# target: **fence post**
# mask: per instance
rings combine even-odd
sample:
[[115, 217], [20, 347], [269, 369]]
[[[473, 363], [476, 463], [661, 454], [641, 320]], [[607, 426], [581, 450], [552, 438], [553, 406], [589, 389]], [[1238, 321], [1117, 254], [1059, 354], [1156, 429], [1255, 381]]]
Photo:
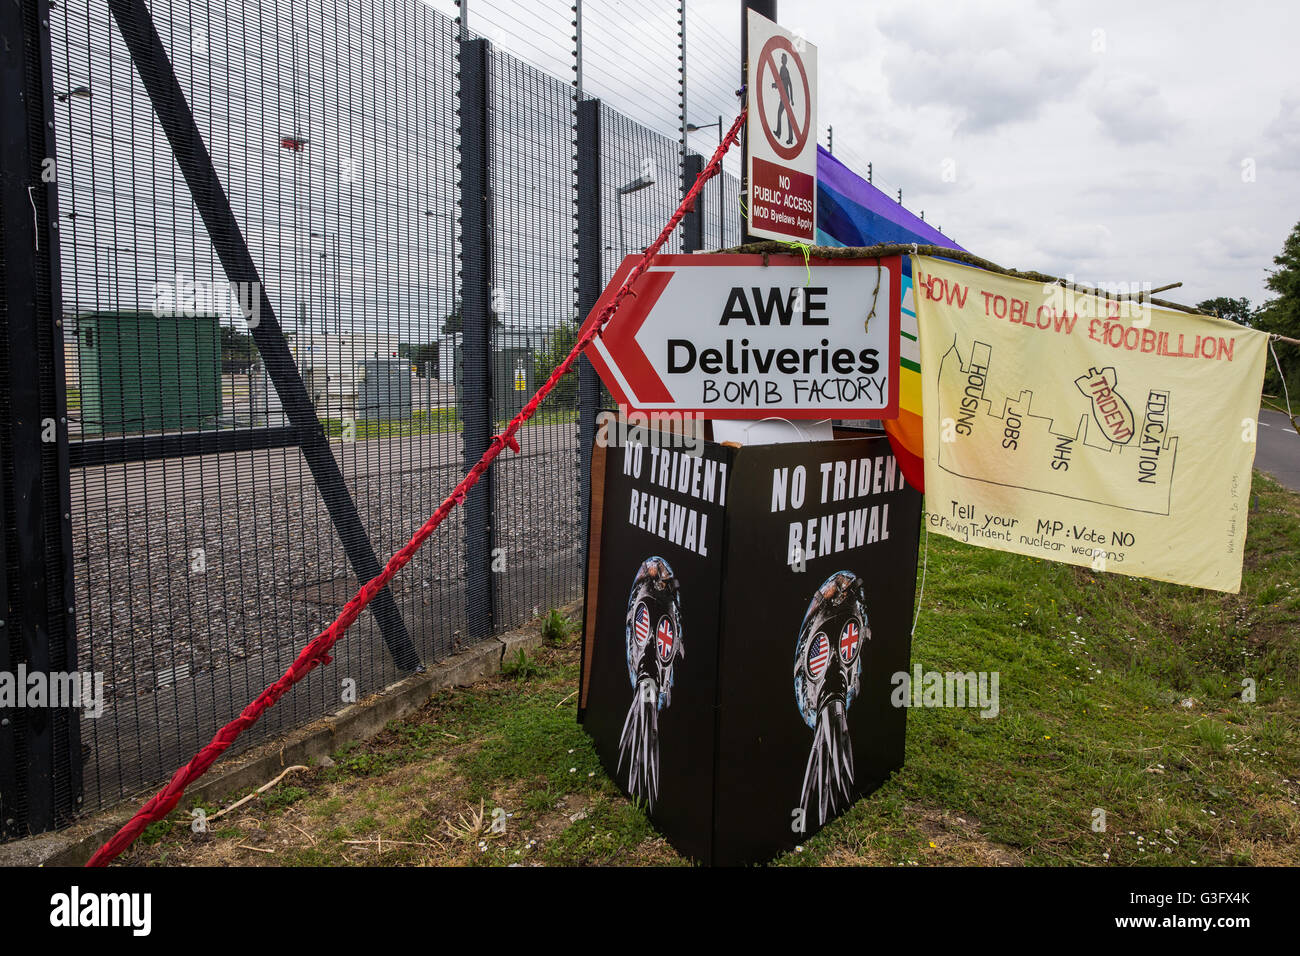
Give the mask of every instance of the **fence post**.
[[[691, 207], [683, 218], [682, 224], [683, 232], [683, 253], [691, 253], [700, 251], [705, 248], [703, 227], [704, 219], [704, 201], [705, 191], [701, 190]], [[683, 169], [683, 196], [688, 192], [703, 171], [704, 165], [703, 157], [698, 154], [690, 153], [686, 157]]]
[[[740, 47], [741, 57], [741, 86], [743, 90], [747, 81], [750, 52], [748, 48], [748, 13], [750, 9], [772, 21], [777, 22], [777, 0], [742, 0], [741, 7]], [[749, 209], [749, 193], [751, 186], [749, 179], [749, 148], [746, 135], [743, 131], [740, 141], [741, 146], [740, 199], [743, 208]], [[748, 231], [747, 217], [742, 213], [740, 225], [739, 244], [745, 245], [760, 238], [751, 236]], [[759, 93], [746, 89], [741, 106], [757, 104]]]
[[[79, 679], [76, 645], [62, 313], [49, 12], [46, 0], [0, 4], [0, 152], [0, 257], [4, 273], [0, 311], [0, 423], [0, 470], [0, 666], [24, 705], [0, 708], [0, 840], [46, 831], [69, 822], [82, 800], [81, 710], [88, 705], [79, 695], [95, 688]], [[46, 675], [47, 692], [39, 703], [29, 697], [30, 686], [18, 669]], [[53, 679], [59, 673], [75, 675], [75, 685]], [[78, 694], [74, 702], [55, 690]]]
[[[194, 200], [227, 278], [248, 291], [239, 298], [260, 309], [249, 328], [291, 424], [300, 429], [301, 449], [358, 581], [367, 582], [379, 574], [381, 567], [289, 349], [238, 222], [144, 0], [109, 0], [109, 5], [145, 89]], [[414, 670], [422, 666], [390, 589], [384, 588], [369, 605], [395, 663], [402, 670]]]
[[[463, 452], [466, 471], [477, 462], [490, 445], [495, 420], [492, 383], [492, 217], [490, 173], [490, 48], [487, 39], [459, 40], [460, 201], [461, 223], [460, 267], [463, 328], [463, 386], [461, 410], [463, 422]], [[487, 471], [468, 493], [465, 507], [466, 573], [466, 607], [469, 638], [481, 638], [493, 633], [497, 604], [493, 571], [495, 482], [493, 470]]]
[[[578, 102], [577, 119], [578, 237], [577, 260], [577, 307], [580, 323], [589, 315], [601, 293], [603, 284], [602, 263], [601, 171], [600, 154], [600, 99], [586, 99]], [[583, 565], [585, 569], [588, 545], [591, 492], [590, 467], [596, 432], [596, 420], [601, 401], [600, 380], [590, 361], [584, 355], [579, 362], [578, 373], [580, 506], [583, 523]]]

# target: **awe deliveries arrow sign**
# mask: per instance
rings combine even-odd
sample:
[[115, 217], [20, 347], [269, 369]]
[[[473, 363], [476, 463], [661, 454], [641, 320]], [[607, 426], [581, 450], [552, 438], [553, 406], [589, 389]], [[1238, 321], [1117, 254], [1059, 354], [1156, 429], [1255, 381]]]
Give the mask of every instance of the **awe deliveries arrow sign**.
[[[585, 352], [617, 401], [635, 411], [668, 410], [699, 413], [708, 418], [757, 419], [895, 418], [898, 405], [900, 259], [810, 259], [787, 255], [695, 255], [658, 255], [620, 310]], [[627, 257], [586, 321], [590, 325], [630, 274], [640, 256]]]

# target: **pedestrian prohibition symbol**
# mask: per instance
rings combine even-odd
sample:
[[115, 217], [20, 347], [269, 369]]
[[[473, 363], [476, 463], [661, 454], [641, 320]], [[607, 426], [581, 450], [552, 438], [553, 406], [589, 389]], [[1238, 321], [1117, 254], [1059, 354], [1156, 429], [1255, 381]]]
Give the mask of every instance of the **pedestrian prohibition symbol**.
[[748, 142], [749, 153], [747, 206], [748, 231], [752, 236], [807, 242], [815, 242], [816, 176], [816, 47], [750, 10], [748, 20], [747, 87], [749, 91]]
[[[756, 103], [766, 139], [777, 156], [786, 160], [795, 160], [804, 149], [811, 127], [807, 121], [811, 99], [807, 74], [802, 61], [789, 39], [778, 35], [768, 40], [759, 57]], [[774, 123], [768, 116], [765, 107], [770, 99], [762, 94], [770, 87], [778, 92], [779, 102]], [[799, 80], [797, 87], [802, 96], [799, 111], [793, 105], [793, 74], [788, 65], [791, 59], [797, 69]], [[783, 124], [788, 131], [783, 143], [781, 137]], [[779, 69], [775, 57], [779, 52], [781, 63]], [[800, 115], [805, 119], [801, 129], [799, 124]]]

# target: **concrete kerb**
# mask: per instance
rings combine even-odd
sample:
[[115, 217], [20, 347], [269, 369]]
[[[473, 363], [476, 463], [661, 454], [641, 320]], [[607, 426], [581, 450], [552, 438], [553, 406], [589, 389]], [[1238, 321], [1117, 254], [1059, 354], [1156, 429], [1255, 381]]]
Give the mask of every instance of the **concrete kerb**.
[[[538, 621], [475, 645], [354, 704], [241, 755], [219, 761], [182, 799], [180, 806], [211, 805], [231, 795], [261, 786], [293, 764], [306, 764], [334, 752], [347, 743], [364, 740], [379, 732], [391, 721], [420, 709], [437, 691], [470, 685], [500, 672], [504, 660], [541, 646], [543, 639]], [[137, 797], [62, 830], [0, 845], [0, 866], [80, 866], [136, 812], [143, 798]], [[580, 602], [560, 609], [573, 616], [580, 608]]]

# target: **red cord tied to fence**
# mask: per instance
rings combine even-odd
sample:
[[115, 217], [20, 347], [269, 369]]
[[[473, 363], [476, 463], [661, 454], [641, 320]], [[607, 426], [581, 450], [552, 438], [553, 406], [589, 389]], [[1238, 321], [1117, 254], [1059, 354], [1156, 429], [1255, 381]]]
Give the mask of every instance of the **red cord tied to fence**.
[[521, 453], [520, 445], [513, 435], [506, 433], [502, 433], [493, 436], [491, 443], [495, 445], [500, 445], [510, 448], [513, 452], [517, 454]]
[[329, 652], [365, 608], [413, 556], [456, 504], [464, 504], [467, 493], [505, 448], [521, 453], [515, 434], [535, 412], [559, 380], [568, 373], [585, 348], [605, 327], [626, 297], [637, 295], [632, 286], [639, 280], [695, 202], [704, 184], [719, 172], [724, 155], [735, 142], [747, 115], [743, 109], [657, 239], [647, 248], [619, 291], [522, 409], [512, 419], [503, 432], [493, 437], [480, 459], [413, 536], [387, 563], [379, 575], [364, 584], [325, 631], [304, 646], [286, 672], [247, 706], [240, 716], [223, 727], [188, 763], [177, 770], [167, 784], [140, 808], [133, 817], [91, 857], [86, 866], [105, 866], [127, 849], [147, 826], [167, 816], [179, 802], [187, 787], [201, 776], [238, 737], [310, 671], [333, 660]]

